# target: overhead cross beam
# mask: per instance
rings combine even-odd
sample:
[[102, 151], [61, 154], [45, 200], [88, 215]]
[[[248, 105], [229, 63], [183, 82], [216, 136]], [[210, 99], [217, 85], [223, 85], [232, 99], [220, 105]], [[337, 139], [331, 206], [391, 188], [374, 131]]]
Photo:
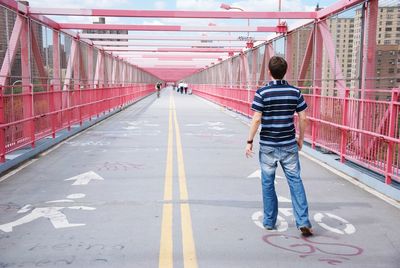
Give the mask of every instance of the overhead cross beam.
[[232, 44], [225, 42], [221, 43], [221, 42], [212, 43], [194, 42], [161, 42], [157, 43], [151, 42], [138, 42], [116, 41], [93, 41], [94, 46], [95, 45], [107, 47], [108, 46], [133, 46], [133, 47], [137, 46], [142, 47], [142, 46], [147, 47], [206, 47], [211, 48], [234, 47], [245, 47], [246, 43], [237, 43]]
[[169, 25], [137, 25], [115, 24], [91, 24], [69, 23], [59, 23], [60, 29], [93, 30], [117, 30], [140, 31], [173, 31], [196, 32], [270, 32], [285, 33], [287, 29], [286, 25], [276, 26], [234, 26], [191, 26]]
[[216, 58], [220, 57], [221, 53], [203, 53], [181, 52], [153, 52], [149, 51], [141, 52], [126, 52], [114, 51], [113, 55], [122, 57], [131, 56], [135, 56], [145, 58], [149, 58], [156, 57], [154, 58], [171, 57], [181, 57], [200, 58]]
[[315, 19], [318, 12], [240, 12], [236, 11], [232, 12], [220, 11], [179, 11], [157, 10], [128, 10], [106, 9], [83, 9], [61, 8], [29, 8], [29, 13], [39, 15], [58, 15], [81, 16], [117, 17], [139, 17], [143, 18], [147, 17], [154, 18], [193, 18], [197, 19], [202, 18], [227, 19]]
[[[167, 35], [169, 36], [157, 35], [143, 35], [121, 34], [94, 34], [80, 33], [79, 36], [82, 39], [104, 39], [111, 40], [109, 39], [126, 40], [171, 40], [180, 41], [178, 40], [185, 41], [239, 41], [241, 42], [246, 41], [244, 37], [231, 36], [218, 34], [219, 35], [206, 36], [196, 35], [190, 36], [173, 36]], [[254, 37], [254, 41], [268, 41], [268, 38], [258, 37]]]
[[216, 60], [222, 57], [210, 55], [208, 54], [204, 55], [197, 53], [197, 55], [167, 55], [171, 53], [160, 55], [156, 53], [154, 53], [149, 55], [149, 54], [145, 55], [135, 54], [121, 55], [121, 57], [128, 58], [139, 58], [143, 59], [144, 58], [148, 59], [169, 60], [183, 60], [187, 61], [198, 60]]
[[242, 50], [243, 49], [225, 48], [184, 48], [180, 47], [172, 48], [154, 48], [156, 49], [148, 48], [149, 49], [144, 48], [140, 48], [120, 47], [104, 47], [104, 51], [130, 51], [151, 52], [195, 52], [208, 53], [212, 53], [219, 52], [217, 53], [230, 52], [241, 52]]

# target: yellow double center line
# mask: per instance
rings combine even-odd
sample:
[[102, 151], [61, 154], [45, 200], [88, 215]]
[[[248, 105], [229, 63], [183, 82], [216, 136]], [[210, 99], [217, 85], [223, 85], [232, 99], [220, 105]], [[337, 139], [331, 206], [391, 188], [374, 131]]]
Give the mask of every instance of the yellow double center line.
[[163, 214], [161, 232], [159, 264], [159, 268], [166, 268], [173, 267], [173, 234], [172, 230], [173, 226], [173, 206], [172, 202], [173, 198], [173, 150], [174, 146], [173, 141], [173, 123], [174, 121], [175, 130], [177, 154], [178, 173], [179, 183], [181, 219], [182, 239], [183, 256], [184, 268], [197, 268], [197, 260], [192, 228], [190, 209], [188, 202], [188, 196], [182, 146], [179, 126], [177, 118], [175, 103], [172, 95], [170, 95], [169, 106], [169, 122], [168, 133], [167, 156], [165, 179], [164, 197]]

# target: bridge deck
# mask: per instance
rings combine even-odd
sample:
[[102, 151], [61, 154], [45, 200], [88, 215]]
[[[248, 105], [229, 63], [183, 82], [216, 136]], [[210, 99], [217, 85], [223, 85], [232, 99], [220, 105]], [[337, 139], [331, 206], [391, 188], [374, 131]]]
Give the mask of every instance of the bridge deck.
[[270, 232], [260, 228], [262, 204], [257, 158], [247, 160], [244, 155], [244, 143], [249, 127], [196, 97], [165, 90], [159, 100], [151, 96], [108, 119], [35, 159], [32, 163], [0, 183], [0, 267], [146, 267], [168, 267], [172, 263], [174, 267], [271, 267], [328, 267], [336, 265], [342, 267], [398, 267], [400, 260], [400, 213], [398, 209], [346, 181], [306, 158], [302, 158], [302, 173], [310, 205], [310, 213], [316, 236], [307, 239], [301, 238], [294, 225], [288, 189], [282, 171], [278, 171], [277, 188], [280, 199], [280, 223], [278, 231]]

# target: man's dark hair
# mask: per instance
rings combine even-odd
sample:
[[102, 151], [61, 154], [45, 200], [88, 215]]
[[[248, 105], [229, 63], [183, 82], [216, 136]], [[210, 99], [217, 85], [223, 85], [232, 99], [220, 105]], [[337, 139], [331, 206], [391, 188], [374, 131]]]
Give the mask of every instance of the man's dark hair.
[[287, 63], [285, 59], [281, 57], [277, 56], [273, 56], [270, 60], [268, 65], [270, 73], [274, 79], [279, 79], [277, 80], [283, 79], [284, 75], [285, 76], [287, 69]]

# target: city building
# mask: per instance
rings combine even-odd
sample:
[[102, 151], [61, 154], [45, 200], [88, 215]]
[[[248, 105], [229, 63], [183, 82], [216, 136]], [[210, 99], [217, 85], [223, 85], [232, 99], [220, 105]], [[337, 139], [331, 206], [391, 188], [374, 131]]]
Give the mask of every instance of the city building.
[[[83, 30], [82, 33], [95, 34], [128, 34], [128, 30], [94, 30], [90, 29], [88, 30]], [[100, 17], [99, 16], [98, 21], [94, 21], [93, 24], [106, 24], [106, 20], [105, 17]], [[91, 37], [91, 40], [106, 41], [125, 41], [127, 40], [119, 39], [92, 39]]]

